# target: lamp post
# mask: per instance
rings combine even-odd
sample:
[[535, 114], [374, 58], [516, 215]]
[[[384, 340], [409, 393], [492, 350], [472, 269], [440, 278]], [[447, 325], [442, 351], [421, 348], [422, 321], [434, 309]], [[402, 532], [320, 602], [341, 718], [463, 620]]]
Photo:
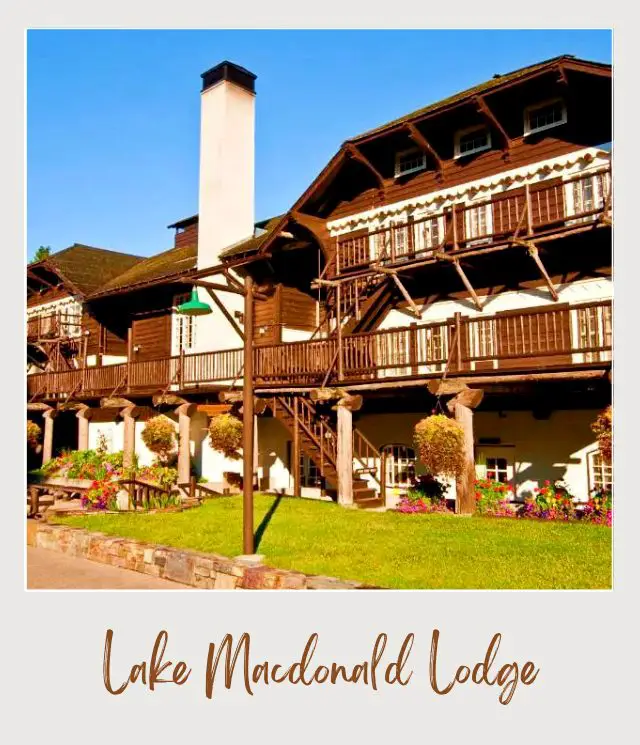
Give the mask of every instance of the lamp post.
[[243, 378], [243, 555], [254, 555], [253, 496], [254, 452], [254, 402], [253, 379], [253, 344], [254, 330], [253, 279], [247, 274], [244, 285], [244, 355]]

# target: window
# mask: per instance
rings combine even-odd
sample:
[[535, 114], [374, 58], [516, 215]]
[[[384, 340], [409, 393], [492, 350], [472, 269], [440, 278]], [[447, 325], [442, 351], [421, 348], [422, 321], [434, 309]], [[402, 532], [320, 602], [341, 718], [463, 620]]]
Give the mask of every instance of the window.
[[510, 481], [509, 474], [509, 465], [507, 457], [487, 457], [486, 462], [486, 478], [489, 480], [501, 483], [507, 483]]
[[612, 491], [612, 468], [611, 464], [606, 464], [599, 450], [590, 452], [588, 456], [589, 480], [589, 489], [590, 493], [597, 491]]
[[440, 218], [432, 218], [422, 223], [422, 247], [425, 249], [434, 249], [438, 247], [442, 241], [440, 226]]
[[[175, 312], [172, 319], [174, 342], [174, 354], [178, 354], [183, 351], [188, 352], [192, 351], [195, 346], [195, 316], [182, 315]], [[189, 293], [176, 295], [174, 298], [174, 306], [176, 307], [190, 299]]]
[[477, 206], [472, 206], [465, 208], [465, 239], [469, 241], [474, 241], [468, 245], [490, 242], [493, 229], [491, 203], [486, 202]]
[[601, 354], [597, 348], [612, 346], [612, 319], [611, 306], [599, 306], [578, 308], [578, 322], [580, 349], [591, 350], [584, 353], [585, 362], [599, 361]]
[[593, 175], [588, 175], [567, 183], [565, 187], [565, 193], [568, 215], [577, 215], [574, 219], [567, 221], [567, 224], [573, 224], [593, 221], [598, 218], [597, 213], [591, 214], [584, 214], [603, 209], [610, 190], [610, 176], [607, 172]]
[[470, 324], [473, 337], [473, 355], [482, 358], [490, 358], [495, 357], [496, 353], [495, 344], [495, 321], [491, 320], [475, 320]]
[[396, 153], [395, 173], [395, 177], [403, 176], [412, 173], [426, 169], [426, 154], [421, 150], [417, 148], [413, 148]]
[[566, 123], [567, 119], [566, 104], [560, 99], [555, 99], [531, 106], [526, 108], [524, 116], [524, 134], [527, 135], [541, 132]]
[[483, 126], [461, 130], [456, 133], [454, 148], [454, 158], [458, 158], [485, 151], [491, 149], [491, 135], [489, 130]]
[[385, 480], [387, 485], [393, 487], [409, 487], [415, 476], [415, 468], [416, 458], [414, 450], [407, 446], [400, 444], [391, 444], [385, 446], [381, 449], [381, 453], [385, 456]]

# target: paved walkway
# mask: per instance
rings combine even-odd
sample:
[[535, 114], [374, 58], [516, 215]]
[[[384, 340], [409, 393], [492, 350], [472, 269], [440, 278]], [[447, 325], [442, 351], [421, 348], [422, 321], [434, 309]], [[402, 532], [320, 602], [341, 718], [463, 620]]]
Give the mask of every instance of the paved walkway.
[[192, 589], [188, 586], [166, 580], [145, 575], [141, 573], [79, 558], [71, 557], [54, 551], [27, 546], [27, 589], [130, 589], [134, 590], [147, 589], [161, 590]]

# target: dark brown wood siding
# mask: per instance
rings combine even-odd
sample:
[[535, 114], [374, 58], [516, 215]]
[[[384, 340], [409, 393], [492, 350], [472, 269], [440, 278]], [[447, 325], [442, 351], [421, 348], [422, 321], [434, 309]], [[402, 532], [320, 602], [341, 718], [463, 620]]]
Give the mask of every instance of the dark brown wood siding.
[[280, 310], [280, 321], [283, 326], [294, 329], [305, 330], [314, 330], [316, 327], [316, 301], [310, 296], [293, 287], [286, 287], [281, 285], [279, 294]]
[[138, 361], [160, 357], [169, 356], [171, 352], [171, 315], [169, 310], [161, 310], [148, 315], [134, 318], [132, 325], [132, 345], [141, 348], [133, 357]]
[[486, 177], [582, 149], [584, 145], [549, 136], [535, 143], [528, 142], [522, 137], [513, 139], [508, 162], [504, 158], [501, 150], [492, 150], [482, 153], [469, 162], [452, 159], [443, 161], [443, 181], [438, 181], [436, 170], [429, 170], [419, 174], [406, 183], [398, 180], [386, 179], [384, 197], [380, 201], [380, 192], [378, 188], [372, 188], [362, 192], [350, 199], [342, 201], [327, 216], [328, 220], [340, 218], [382, 205], [390, 204]]
[[198, 223], [189, 226], [180, 232], [176, 232], [174, 240], [174, 248], [197, 244], [198, 236]]

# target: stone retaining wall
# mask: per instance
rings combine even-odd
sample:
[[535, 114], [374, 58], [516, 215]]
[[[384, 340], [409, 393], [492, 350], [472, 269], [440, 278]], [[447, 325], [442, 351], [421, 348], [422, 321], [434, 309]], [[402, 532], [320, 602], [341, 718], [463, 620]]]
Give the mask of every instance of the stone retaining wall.
[[300, 572], [277, 569], [238, 558], [232, 559], [223, 556], [173, 548], [164, 545], [150, 544], [71, 527], [28, 521], [28, 540], [31, 545], [135, 571], [192, 586], [201, 589], [366, 589], [362, 583], [340, 580], [330, 577], [307, 575]]

